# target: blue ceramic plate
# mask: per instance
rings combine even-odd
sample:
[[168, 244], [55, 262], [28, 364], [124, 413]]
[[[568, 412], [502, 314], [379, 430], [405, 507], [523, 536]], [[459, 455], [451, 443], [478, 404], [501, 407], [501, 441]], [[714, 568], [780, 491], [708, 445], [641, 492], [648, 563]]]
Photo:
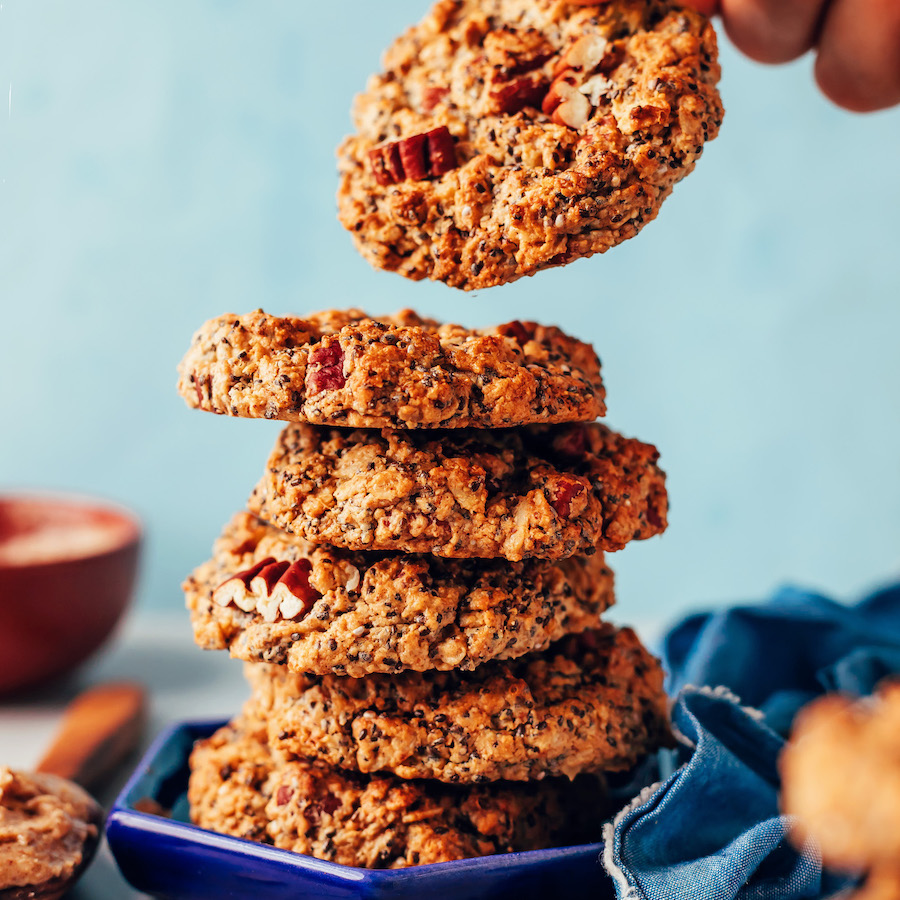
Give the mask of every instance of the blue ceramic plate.
[[[155, 741], [113, 806], [107, 822], [107, 841], [125, 878], [137, 889], [155, 897], [182, 900], [219, 900], [223, 898], [347, 900], [358, 898], [440, 898], [444, 900], [486, 900], [564, 897], [601, 899], [615, 897], [611, 884], [598, 862], [601, 844], [507, 854], [394, 870], [372, 870], [349, 867], [210, 832], [189, 824], [186, 799], [189, 753], [195, 740], [208, 736], [224, 723], [186, 723], [171, 727]], [[140, 811], [147, 798], [174, 812], [171, 819]]]

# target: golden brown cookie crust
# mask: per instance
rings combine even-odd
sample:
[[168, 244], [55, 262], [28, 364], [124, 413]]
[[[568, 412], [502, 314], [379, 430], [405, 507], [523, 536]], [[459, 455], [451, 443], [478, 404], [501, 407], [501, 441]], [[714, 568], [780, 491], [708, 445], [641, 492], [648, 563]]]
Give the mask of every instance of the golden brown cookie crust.
[[875, 697], [854, 702], [846, 696], [830, 695], [813, 702], [798, 715], [791, 738], [780, 758], [782, 781], [782, 805], [785, 812], [797, 818], [793, 834], [798, 845], [811, 838], [820, 848], [825, 865], [851, 871], [874, 867], [896, 867], [900, 853], [900, 681], [885, 684]]
[[320, 762], [301, 760], [285, 761], [271, 752], [266, 742], [264, 726], [245, 717], [197, 744], [192, 755], [189, 795], [192, 819], [199, 827], [352, 866], [375, 868], [398, 868], [597, 839], [597, 827], [605, 815], [602, 783], [588, 777], [573, 784], [553, 780], [531, 785], [486, 785], [464, 790], [433, 782], [410, 782], [386, 776], [369, 777], [333, 769]]
[[227, 314], [208, 321], [198, 330], [179, 368], [179, 391], [189, 406], [227, 415], [356, 427], [445, 428], [469, 427], [494, 428], [525, 424], [589, 421], [606, 413], [599, 361], [592, 348], [555, 328], [519, 321], [484, 330], [470, 330], [425, 319], [408, 310], [374, 319], [359, 310], [318, 312], [303, 318], [270, 316], [259, 310], [242, 316]]
[[[316, 546], [267, 524], [248, 513], [238, 513], [216, 543], [213, 558], [198, 568], [183, 585], [197, 643], [207, 649], [229, 649], [233, 656], [252, 662], [269, 662], [284, 665], [291, 671], [361, 677], [369, 673], [459, 669], [469, 670], [492, 659], [513, 658], [543, 648], [566, 634], [597, 627], [599, 615], [613, 603], [613, 577], [601, 554], [558, 561], [446, 560], [437, 557], [355, 552]], [[215, 590], [227, 580], [267, 560], [284, 561], [309, 560], [310, 603], [291, 619], [271, 603], [261, 612], [255, 597], [240, 598], [242, 605]]]
[[880, 865], [872, 869], [867, 876], [861, 889], [848, 896], [846, 900], [900, 900], [900, 860], [895, 865]]
[[625, 0], [580, 4], [551, 0], [439, 0], [425, 19], [396, 40], [384, 57], [385, 72], [372, 78], [354, 106], [355, 135], [346, 139], [338, 151], [341, 184], [338, 196], [339, 218], [370, 263], [413, 279], [431, 278], [465, 289], [489, 287], [605, 250], [633, 236], [654, 217], [676, 183], [692, 171], [706, 141], [716, 137], [724, 113], [716, 87], [720, 75], [715, 32], [707, 18], [671, 0]]
[[624, 437], [597, 423], [586, 425], [525, 428], [501, 431], [351, 431], [290, 424], [280, 435], [264, 476], [248, 502], [249, 508], [263, 519], [314, 542], [355, 549], [425, 553], [449, 557], [504, 558], [515, 561], [533, 557], [553, 559], [620, 549], [631, 540], [649, 538], [666, 528], [667, 504], [664, 475], [657, 464], [658, 452], [654, 446]]
[[244, 712], [267, 723], [272, 747], [291, 757], [315, 757], [337, 767], [370, 773], [384, 770], [404, 778], [435, 779], [451, 783], [505, 779], [516, 781], [626, 770], [665, 741], [668, 733], [662, 669], [630, 630], [607, 627], [566, 638], [544, 651], [512, 661], [486, 663], [471, 672], [408, 672], [392, 676], [373, 675], [360, 679], [332, 676], [319, 677], [291, 674], [284, 667], [251, 665], [245, 667], [254, 692]]

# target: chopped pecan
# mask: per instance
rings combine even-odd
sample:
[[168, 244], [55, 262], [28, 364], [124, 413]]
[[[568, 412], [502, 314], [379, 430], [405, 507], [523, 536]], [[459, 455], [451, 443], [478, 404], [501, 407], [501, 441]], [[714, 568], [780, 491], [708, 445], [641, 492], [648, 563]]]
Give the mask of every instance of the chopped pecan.
[[448, 128], [442, 126], [427, 133], [428, 143], [428, 153], [430, 165], [430, 174], [437, 177], [447, 173], [457, 167], [456, 152], [454, 140]]
[[325, 813], [331, 814], [337, 810], [341, 805], [341, 801], [334, 794], [328, 793], [319, 801], [319, 804]]
[[321, 596], [310, 584], [309, 579], [313, 567], [308, 559], [299, 559], [290, 565], [272, 591], [272, 600], [277, 602], [282, 615], [286, 619], [297, 619], [305, 617], [312, 609], [315, 603]]
[[561, 518], [569, 518], [571, 511], [571, 505], [573, 500], [585, 492], [585, 485], [580, 481], [563, 477], [553, 487], [550, 497], [550, 503]]
[[556, 123], [577, 129], [587, 123], [609, 85], [606, 75], [621, 63], [623, 56], [622, 46], [610, 42], [600, 35], [582, 35], [563, 54], [554, 69], [554, 79], [546, 96], [542, 108]]
[[539, 74], [524, 76], [503, 84], [491, 92], [491, 99], [495, 108], [498, 112], [512, 115], [527, 107], [540, 109], [550, 86], [549, 80], [544, 76]]
[[308, 392], [314, 395], [324, 390], [330, 390], [342, 388], [347, 381], [343, 371], [344, 355], [339, 344], [335, 342], [325, 346], [318, 347], [309, 354], [306, 380]]
[[455, 144], [451, 134], [445, 125], [435, 129], [374, 148], [368, 154], [373, 173], [378, 184], [385, 186], [408, 180], [421, 180], [431, 176], [438, 177], [457, 167]]
[[290, 563], [286, 561], [274, 561], [268, 565], [261, 568], [251, 580], [249, 586], [252, 593], [258, 597], [265, 597], [271, 594], [274, 587], [289, 567]]
[[213, 601], [222, 607], [233, 604], [245, 612], [256, 612], [269, 622], [274, 622], [280, 613], [283, 618], [296, 620], [302, 618], [310, 612], [320, 595], [308, 582], [312, 569], [310, 561], [303, 558], [292, 563], [288, 561], [277, 561], [272, 557], [268, 557], [252, 567], [236, 574], [217, 587], [212, 594]]
[[318, 824], [321, 818], [322, 813], [333, 814], [341, 805], [341, 801], [334, 794], [328, 793], [321, 798], [316, 800], [312, 800], [306, 805], [305, 814], [308, 820], [314, 824]]
[[370, 150], [368, 155], [372, 170], [378, 184], [384, 186], [400, 182], [404, 179], [403, 171], [401, 163], [398, 143], [394, 142]]
[[554, 69], [554, 76], [558, 77], [568, 70], [574, 70], [586, 75], [598, 69], [610, 55], [612, 45], [604, 37], [597, 35], [583, 35], [567, 48]]
[[[216, 588], [213, 593], [213, 600], [221, 606], [226, 606], [233, 603], [243, 610], [248, 611], [255, 609], [255, 600], [252, 596], [250, 585], [253, 578], [257, 576], [261, 570], [277, 561], [273, 557], [267, 557], [249, 569], [240, 572], [228, 579]], [[248, 607], [248, 598], [252, 601]]]
[[519, 320], [515, 320], [500, 326], [497, 330], [499, 334], [510, 337], [516, 340], [519, 345], [523, 346], [534, 338], [533, 330], [529, 330], [524, 323]]
[[571, 426], [556, 437], [553, 442], [554, 449], [561, 454], [568, 457], [581, 457], [587, 452], [589, 445], [587, 428], [580, 426]]
[[539, 30], [532, 28], [521, 29], [505, 26], [493, 31], [485, 37], [484, 50], [488, 61], [494, 69], [491, 78], [489, 111], [496, 114], [515, 114], [527, 107], [539, 109], [549, 87], [549, 80], [540, 69], [555, 55], [555, 48]]
[[587, 97], [581, 93], [577, 86], [569, 81], [565, 76], [561, 76], [553, 82], [545, 98], [542, 108], [545, 113], [549, 115], [555, 123], [575, 129], [581, 128], [589, 120], [591, 112], [591, 105]]
[[450, 92], [450, 88], [444, 87], [432, 86], [428, 86], [424, 88], [422, 96], [422, 107], [424, 112], [431, 112], [435, 107], [446, 99]]
[[548, 261], [548, 264], [554, 266], [560, 266], [565, 265], [575, 259], [577, 255], [575, 250], [567, 247], [564, 251], [556, 254]]
[[429, 174], [428, 147], [428, 134], [422, 133], [403, 140], [399, 142], [399, 150], [402, 169], [406, 177], [413, 180], [422, 180]]

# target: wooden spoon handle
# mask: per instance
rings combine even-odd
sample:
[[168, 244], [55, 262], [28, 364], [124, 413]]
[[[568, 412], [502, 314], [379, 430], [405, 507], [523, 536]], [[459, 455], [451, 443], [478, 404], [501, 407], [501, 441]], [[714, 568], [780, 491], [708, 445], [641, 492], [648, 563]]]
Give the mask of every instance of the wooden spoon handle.
[[77, 783], [89, 790], [100, 782], [135, 748], [143, 729], [146, 713], [146, 696], [143, 686], [130, 683], [116, 683], [97, 686], [79, 695], [66, 710], [59, 730], [52, 744], [39, 764], [37, 771], [61, 776]]

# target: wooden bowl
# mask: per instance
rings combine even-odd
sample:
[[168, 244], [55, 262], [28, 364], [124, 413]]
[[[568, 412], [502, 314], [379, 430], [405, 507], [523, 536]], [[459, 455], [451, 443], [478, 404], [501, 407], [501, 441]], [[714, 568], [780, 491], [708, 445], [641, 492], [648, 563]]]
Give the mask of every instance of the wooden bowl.
[[135, 582], [141, 535], [140, 523], [132, 514], [96, 500], [46, 495], [0, 496], [0, 693], [7, 693], [45, 682], [74, 668], [101, 646], [127, 607]]

